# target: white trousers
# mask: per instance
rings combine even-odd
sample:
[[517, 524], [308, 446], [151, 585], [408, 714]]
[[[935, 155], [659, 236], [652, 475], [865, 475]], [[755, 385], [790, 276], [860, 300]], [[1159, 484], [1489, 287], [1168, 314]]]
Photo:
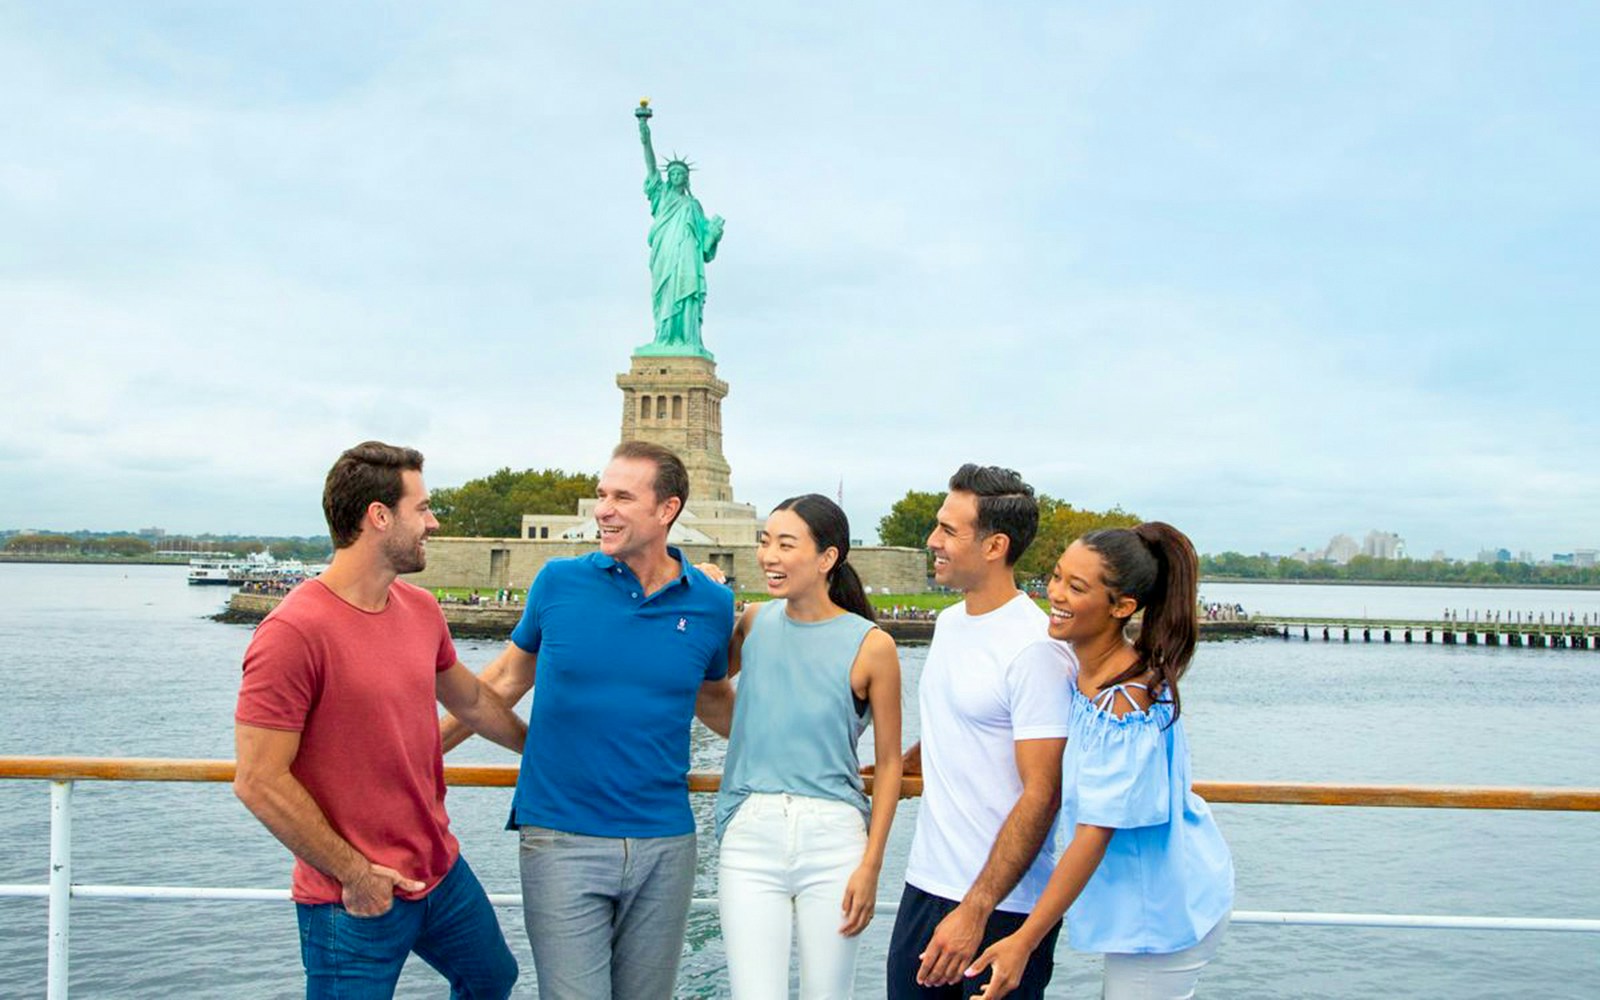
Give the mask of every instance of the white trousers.
[[1164, 954], [1134, 954], [1106, 953], [1104, 960], [1103, 1000], [1192, 1000], [1199, 974], [1215, 955], [1231, 920], [1225, 916], [1201, 941], [1182, 951]]
[[861, 861], [867, 838], [862, 812], [845, 802], [784, 794], [754, 794], [745, 800], [726, 829], [721, 842], [718, 889], [722, 934], [726, 950], [731, 993], [734, 1000], [788, 1000], [791, 936], [799, 936], [800, 997], [804, 1000], [842, 1000], [851, 996], [859, 938], [839, 934], [846, 883]]

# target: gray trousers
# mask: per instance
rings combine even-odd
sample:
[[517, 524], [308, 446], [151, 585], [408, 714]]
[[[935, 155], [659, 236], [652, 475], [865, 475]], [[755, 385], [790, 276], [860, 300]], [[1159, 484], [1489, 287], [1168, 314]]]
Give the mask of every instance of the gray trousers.
[[540, 998], [551, 1000], [671, 1000], [683, 945], [696, 865], [696, 834], [659, 838], [622, 839], [582, 836], [539, 827], [523, 827], [520, 832], [520, 865], [525, 925], [534, 958]]

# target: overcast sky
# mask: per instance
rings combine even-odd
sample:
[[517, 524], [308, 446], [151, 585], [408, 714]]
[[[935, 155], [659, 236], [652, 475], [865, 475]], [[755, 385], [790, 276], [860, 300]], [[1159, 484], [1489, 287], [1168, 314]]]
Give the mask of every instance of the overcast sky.
[[1600, 15], [1581, 4], [859, 4], [33, 4], [0, 7], [0, 344], [0, 526], [318, 534], [321, 478], [341, 448], [373, 436], [422, 448], [434, 488], [509, 466], [598, 471], [619, 432], [617, 374], [651, 334], [641, 160], [632, 108], [650, 96], [658, 151], [695, 160], [694, 192], [728, 227], [709, 277], [705, 338], [732, 390], [723, 411], [736, 496], [763, 508], [797, 491], [843, 492], [858, 536], [909, 488], [938, 489], [961, 461], [1011, 464], [1040, 489], [1091, 509], [1115, 505], [1186, 528], [1203, 551], [1285, 552], [1377, 527], [1404, 535], [1413, 554], [1600, 547], [1600, 417], [1597, 406], [1600, 227]]

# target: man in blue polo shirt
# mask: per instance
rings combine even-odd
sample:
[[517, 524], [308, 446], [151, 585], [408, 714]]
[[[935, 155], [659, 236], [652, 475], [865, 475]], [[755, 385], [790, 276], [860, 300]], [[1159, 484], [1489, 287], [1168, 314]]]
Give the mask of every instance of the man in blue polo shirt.
[[[688, 475], [681, 460], [668, 449], [634, 440], [619, 445], [599, 480], [595, 512], [601, 548], [588, 556], [550, 561], [537, 575], [510, 643], [480, 676], [506, 703], [514, 705], [539, 679], [509, 825], [518, 829], [525, 922], [543, 1000], [667, 1000], [672, 996], [696, 867], [695, 825], [687, 793], [692, 715], [726, 736], [733, 704], [726, 659], [734, 619], [732, 593], [697, 570], [665, 542], [688, 495]], [[470, 734], [452, 719], [445, 722], [446, 750]]]

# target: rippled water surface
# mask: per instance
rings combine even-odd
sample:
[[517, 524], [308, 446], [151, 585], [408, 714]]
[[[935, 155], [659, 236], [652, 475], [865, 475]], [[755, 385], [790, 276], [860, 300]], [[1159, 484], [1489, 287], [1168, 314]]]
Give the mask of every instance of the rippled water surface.
[[[1600, 651], [1306, 643], [1264, 639], [1203, 645], [1183, 694], [1196, 771], [1201, 779], [1600, 786]], [[207, 621], [226, 597], [221, 589], [187, 587], [181, 568], [0, 565], [0, 754], [231, 757], [231, 710], [249, 628]], [[1215, 810], [1238, 860], [1239, 908], [1600, 918], [1600, 815], [1221, 805]], [[1205, 995], [1235, 997], [1600, 997], [1600, 942], [1594, 935], [1236, 926], [1202, 984]], [[302, 989], [293, 914], [287, 904], [79, 900], [72, 922], [72, 991], [78, 997], [296, 997]], [[289, 857], [221, 785], [80, 784], [75, 792], [74, 875], [79, 883], [286, 886]], [[1595, 592], [1207, 585], [1206, 598], [1277, 613], [1431, 616], [1446, 607], [1600, 611]], [[48, 788], [40, 782], [0, 781], [0, 882], [44, 882], [48, 855]], [[502, 829], [508, 790], [454, 789], [448, 803], [465, 850], [491, 892], [516, 889], [514, 839]], [[0, 998], [44, 995], [45, 902], [0, 897]], [[679, 996], [723, 996], [715, 916], [694, 914]], [[1052, 997], [1098, 996], [1096, 959], [1061, 948]], [[857, 995], [878, 997], [890, 919], [881, 916], [866, 933]], [[880, 896], [895, 898], [917, 808], [909, 802], [897, 822]], [[505, 909], [501, 922], [525, 972], [519, 995], [533, 996], [532, 965], [517, 910]], [[415, 961], [400, 984], [401, 997], [442, 997], [442, 981]], [[511, 762], [512, 756], [474, 740], [451, 761]], [[696, 741], [697, 768], [719, 767], [719, 741], [702, 732]], [[487, 662], [499, 644], [462, 641], [461, 656], [473, 666]], [[699, 895], [716, 893], [711, 845], [704, 839]], [[923, 651], [904, 649], [909, 692], [914, 692]], [[696, 796], [695, 808], [709, 830], [710, 796]], [[908, 696], [908, 741], [915, 735], [915, 699]]]

